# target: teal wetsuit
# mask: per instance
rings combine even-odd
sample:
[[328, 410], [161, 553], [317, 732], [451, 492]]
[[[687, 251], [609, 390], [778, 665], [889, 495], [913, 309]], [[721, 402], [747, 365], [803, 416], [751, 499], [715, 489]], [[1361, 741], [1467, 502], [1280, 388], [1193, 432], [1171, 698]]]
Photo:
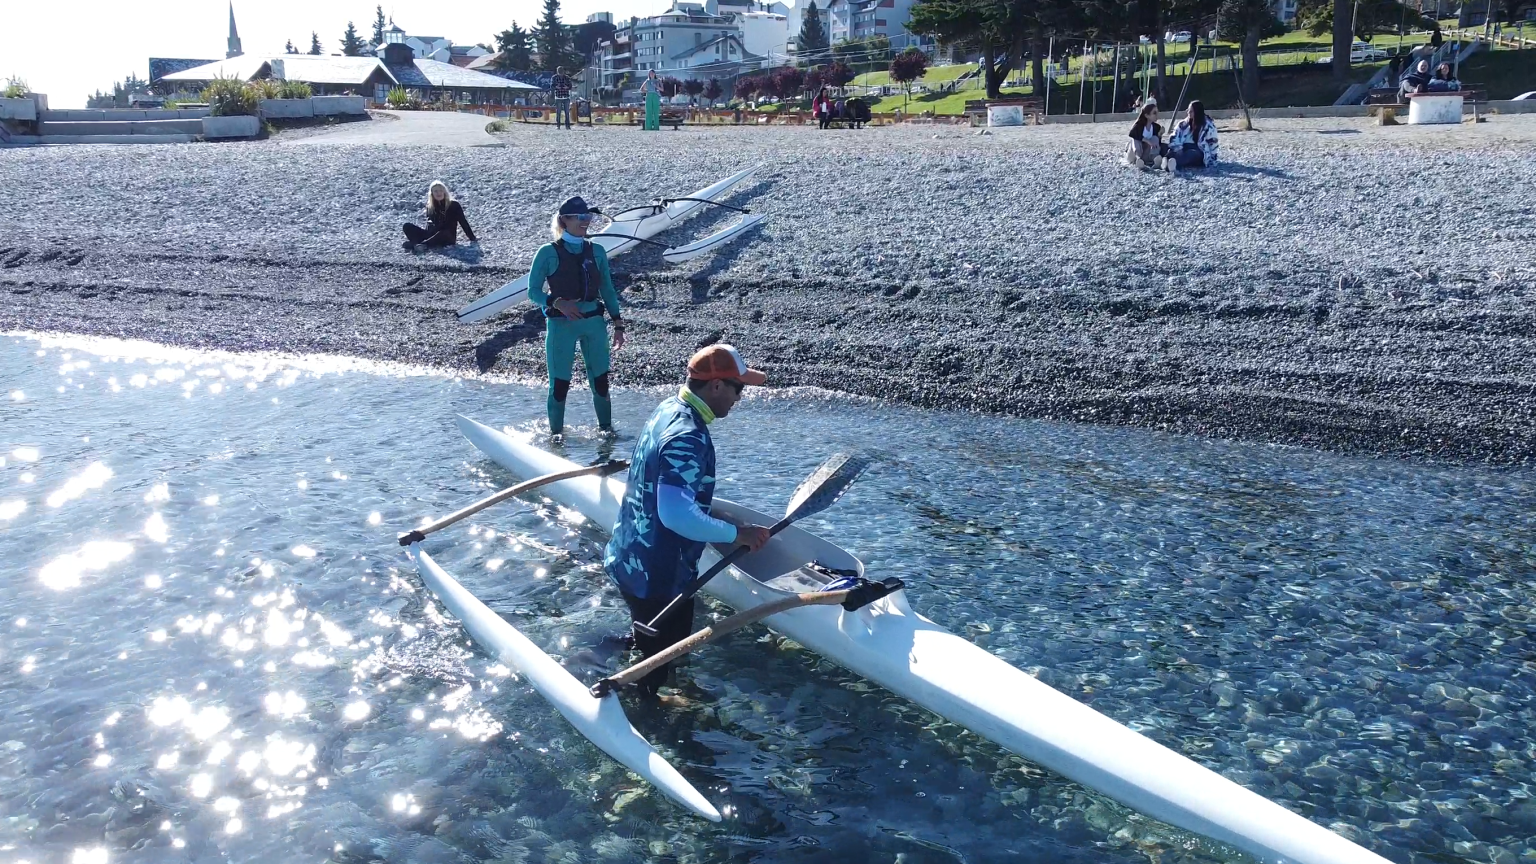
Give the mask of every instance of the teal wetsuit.
[[[621, 309], [618, 296], [613, 286], [606, 252], [600, 245], [565, 234], [561, 241], [567, 254], [562, 256], [553, 243], [541, 247], [535, 255], [529, 278], [528, 298], [544, 310], [547, 318], [545, 344], [547, 365], [550, 378], [547, 405], [551, 434], [562, 434], [566, 400], [572, 378], [575, 352], [580, 347], [587, 378], [592, 389], [594, 408], [600, 428], [611, 429], [612, 410], [608, 387], [610, 352], [608, 330], [603, 315], [604, 309], [616, 322], [621, 320]], [[568, 320], [554, 308], [554, 301], [560, 297], [575, 300], [584, 318]]]

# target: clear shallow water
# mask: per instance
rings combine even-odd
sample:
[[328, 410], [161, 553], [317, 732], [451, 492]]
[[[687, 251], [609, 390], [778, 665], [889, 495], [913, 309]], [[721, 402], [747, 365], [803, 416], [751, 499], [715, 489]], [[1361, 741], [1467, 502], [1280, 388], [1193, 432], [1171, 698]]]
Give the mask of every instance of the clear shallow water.
[[[156, 350], [153, 358], [120, 343], [0, 338], [0, 859], [43, 861], [1018, 861], [1235, 861], [1243, 859], [1138, 817], [760, 630], [745, 632], [697, 656], [688, 673], [707, 697], [689, 713], [631, 712], [636, 724], [732, 815], [719, 827], [688, 819], [587, 744], [532, 692], [508, 680], [435, 611], [393, 538], [424, 515], [445, 513], [510, 479], [458, 436], [452, 414], [526, 427], [543, 412], [539, 390], [351, 364]], [[1070, 426], [976, 418], [781, 393], [749, 401], [718, 429], [723, 494], [772, 512], [827, 452], [862, 445], [890, 457], [815, 525], [865, 559], [872, 573], [906, 578], [914, 607], [1071, 695], [1398, 861], [1524, 861], [1536, 854], [1533, 607], [1536, 477]], [[550, 506], [514, 501], [435, 537], [427, 548], [486, 602], [590, 676], [600, 640], [627, 620], [599, 568], [604, 532]], [[620, 392], [615, 405], [621, 428], [637, 430], [659, 393]], [[595, 459], [597, 444], [576, 435], [569, 456]]]

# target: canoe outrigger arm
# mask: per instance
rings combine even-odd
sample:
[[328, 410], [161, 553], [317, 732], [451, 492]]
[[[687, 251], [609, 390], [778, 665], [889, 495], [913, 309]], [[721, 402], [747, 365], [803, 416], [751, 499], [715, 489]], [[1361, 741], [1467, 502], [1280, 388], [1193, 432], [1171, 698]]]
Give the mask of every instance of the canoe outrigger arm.
[[847, 587], [793, 595], [738, 613], [700, 630], [644, 660], [599, 681], [590, 688], [593, 697], [603, 698], [621, 687], [635, 683], [655, 670], [703, 645], [776, 614], [813, 605], [840, 605], [846, 612], [853, 612], [906, 587], [900, 578], [890, 577], [878, 582], [859, 577], [854, 577], [845, 581], [853, 583]]

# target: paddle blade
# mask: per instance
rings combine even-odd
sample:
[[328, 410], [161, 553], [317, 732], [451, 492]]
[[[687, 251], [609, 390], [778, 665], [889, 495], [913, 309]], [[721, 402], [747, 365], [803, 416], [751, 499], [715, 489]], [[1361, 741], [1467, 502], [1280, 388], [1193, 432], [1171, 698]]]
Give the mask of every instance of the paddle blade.
[[785, 520], [793, 521], [821, 511], [835, 503], [869, 465], [869, 458], [860, 454], [838, 453], [826, 460], [822, 465], [797, 487], [786, 510]]

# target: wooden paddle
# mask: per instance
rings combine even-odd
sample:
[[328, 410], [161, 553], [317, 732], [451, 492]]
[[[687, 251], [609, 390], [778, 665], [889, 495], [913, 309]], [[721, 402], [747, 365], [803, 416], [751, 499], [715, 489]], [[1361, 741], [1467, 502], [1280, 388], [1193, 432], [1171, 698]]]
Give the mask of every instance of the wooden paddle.
[[698, 631], [645, 660], [598, 681], [591, 689], [593, 696], [600, 698], [621, 687], [635, 683], [657, 669], [706, 644], [778, 613], [813, 605], [842, 605], [847, 611], [854, 611], [904, 587], [902, 580], [893, 577], [878, 583], [860, 579], [859, 584], [847, 589], [797, 594], [773, 601], [731, 616]]
[[420, 528], [401, 535], [398, 541], [402, 547], [423, 541], [426, 536], [458, 522], [500, 502], [548, 484], [578, 477], [593, 475], [605, 477], [628, 468], [629, 464], [626, 460], [610, 460], [600, 464], [567, 470], [537, 477], [497, 492], [490, 496]]
[[[823, 511], [837, 501], [847, 489], [868, 466], [869, 459], [861, 455], [839, 453], [829, 458], [797, 487], [787, 507], [785, 517], [773, 525], [769, 531], [770, 538], [801, 518]], [[681, 595], [674, 599], [648, 623], [634, 622], [634, 629], [648, 636], [656, 636], [656, 626], [720, 572], [747, 553], [749, 547], [742, 545], [734, 549], [703, 574], [691, 582]]]

